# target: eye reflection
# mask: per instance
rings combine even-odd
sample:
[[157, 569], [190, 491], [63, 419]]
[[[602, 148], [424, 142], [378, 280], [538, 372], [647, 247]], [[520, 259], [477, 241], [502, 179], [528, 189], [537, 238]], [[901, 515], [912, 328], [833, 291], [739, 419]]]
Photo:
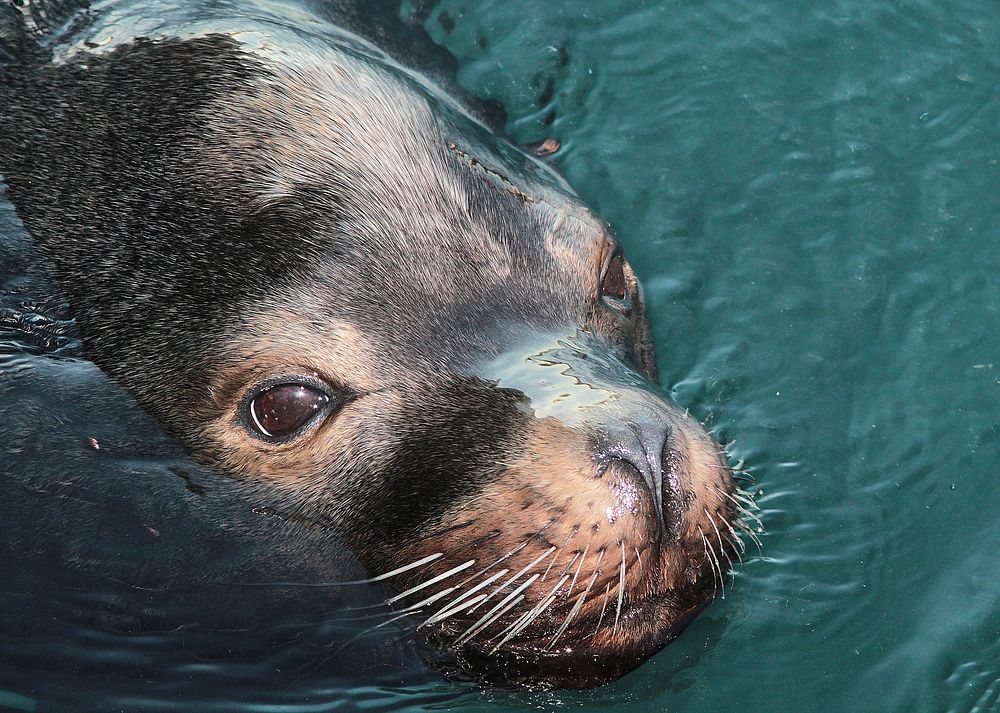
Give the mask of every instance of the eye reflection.
[[265, 436], [279, 438], [287, 437], [303, 427], [307, 423], [329, 402], [329, 397], [319, 390], [302, 384], [289, 383], [275, 385], [259, 393], [250, 404], [249, 409], [254, 426]]

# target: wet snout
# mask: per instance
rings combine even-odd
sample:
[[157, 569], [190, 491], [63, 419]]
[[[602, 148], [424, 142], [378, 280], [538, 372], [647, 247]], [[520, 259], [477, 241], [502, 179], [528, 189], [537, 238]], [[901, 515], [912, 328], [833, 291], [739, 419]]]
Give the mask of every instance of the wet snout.
[[490, 377], [498, 381], [498, 386], [522, 392], [528, 398], [535, 420], [557, 422], [556, 427], [585, 436], [596, 477], [605, 480], [621, 505], [631, 505], [634, 517], [648, 504], [654, 516], [651, 525], [663, 533], [679, 526], [678, 498], [683, 494], [678, 465], [685, 460], [682, 452], [691, 441], [683, 432], [687, 428], [700, 428], [663, 395], [655, 385], [619, 356], [610, 345], [587, 334], [578, 333], [572, 336], [541, 339], [524, 350], [509, 352], [490, 365]]
[[[636, 499], [631, 490], [633, 481], [644, 489], [655, 513], [657, 526], [665, 525], [664, 498], [673, 495], [668, 491], [665, 495], [663, 478], [664, 472], [663, 464], [667, 457], [671, 429], [668, 419], [662, 415], [658, 421], [651, 417], [636, 419], [623, 414], [623, 420], [616, 424], [598, 428], [593, 433], [593, 458], [599, 465], [597, 473], [599, 477], [610, 475], [613, 480], [611, 487], [623, 499]], [[629, 403], [620, 403], [613, 406], [628, 411]]]
[[[567, 336], [541, 336], [484, 364], [476, 376], [506, 394], [514, 393], [524, 420], [516, 441], [475, 493], [448, 510], [431, 534], [400, 552], [404, 562], [436, 557], [432, 567], [421, 574], [425, 582], [458, 581], [429, 596], [435, 602], [424, 630], [440, 649], [456, 656], [460, 666], [507, 682], [515, 672], [521, 683], [545, 679], [563, 685], [591, 685], [629, 670], [668, 642], [711, 600], [737, 547], [731, 474], [716, 445], [700, 425], [681, 410], [611, 344], [586, 332]], [[414, 578], [410, 590], [424, 596], [427, 585]], [[566, 677], [567, 661], [573, 661], [574, 675]]]

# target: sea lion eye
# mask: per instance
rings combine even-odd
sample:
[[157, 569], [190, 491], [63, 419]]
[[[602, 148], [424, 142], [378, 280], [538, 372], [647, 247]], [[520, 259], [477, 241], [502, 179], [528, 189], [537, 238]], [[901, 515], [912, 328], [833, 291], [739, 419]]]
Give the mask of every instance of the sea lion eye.
[[260, 391], [250, 402], [248, 408], [250, 420], [259, 433], [265, 437], [284, 440], [301, 429], [326, 407], [330, 401], [329, 396], [316, 388], [299, 383], [279, 383]]
[[618, 300], [624, 299], [626, 295], [626, 280], [624, 270], [624, 263], [621, 251], [616, 251], [606, 268], [602, 283], [602, 296]]

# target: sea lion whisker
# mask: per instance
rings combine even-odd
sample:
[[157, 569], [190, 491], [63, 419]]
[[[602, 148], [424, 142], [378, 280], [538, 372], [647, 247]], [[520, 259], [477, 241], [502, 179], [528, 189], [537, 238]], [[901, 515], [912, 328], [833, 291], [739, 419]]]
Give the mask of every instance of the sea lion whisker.
[[721, 561], [710, 538], [706, 538], [709, 551], [714, 560], [714, 561], [719, 573], [719, 584], [722, 599], [725, 599], [725, 574], [721, 567]]
[[521, 593], [539, 578], [539, 574], [535, 573], [516, 588], [503, 599], [499, 602], [477, 622], [470, 627], [456, 640], [455, 644], [460, 645], [469, 640], [495, 620], [496, 616], [488, 619], [490, 620], [483, 622], [492, 614], [509, 603], [512, 603], [500, 613], [504, 613], [512, 607], [514, 598], [520, 596], [517, 602], [519, 602], [525, 598]]
[[503, 640], [498, 643], [491, 653], [494, 653], [503, 645], [514, 638], [519, 634], [541, 615], [556, 599], [557, 595], [553, 594], [540, 602], [536, 607], [521, 619], [516, 629], [512, 630]]
[[709, 551], [708, 543], [708, 539], [702, 532], [701, 541], [705, 548], [705, 555], [708, 559], [709, 569], [712, 569], [712, 597], [713, 599], [718, 595], [719, 589], [719, 578], [715, 571], [715, 563], [712, 559], [712, 556]]
[[376, 625], [363, 630], [340, 646], [334, 653], [338, 653], [342, 651], [351, 644], [363, 637], [371, 633], [380, 628], [399, 620], [413, 615], [418, 612], [404, 612]]
[[746, 518], [750, 521], [754, 523], [763, 531], [763, 523], [758, 515], [747, 509], [741, 506], [736, 508], [740, 515]]
[[569, 560], [566, 565], [561, 575], [565, 575], [569, 570], [572, 566], [575, 561], [580, 557], [580, 553], [576, 552]]
[[623, 541], [620, 541], [622, 559], [619, 568], [619, 579], [617, 603], [615, 619], [613, 630], [616, 633], [620, 618], [623, 604], [625, 588], [625, 563], [626, 555]]
[[762, 526], [759, 515], [760, 509], [756, 502], [738, 501], [742, 504], [737, 507], [743, 509], [748, 517], [758, 522], [758, 524]]
[[410, 570], [432, 562], [442, 557], [445, 553], [439, 552], [419, 559], [407, 565], [402, 566], [380, 575], [375, 576], [367, 579], [346, 582], [343, 584], [363, 584], [374, 583], [388, 579]]
[[[419, 602], [402, 609], [396, 610], [390, 609], [386, 611], [366, 614], [354, 617], [343, 617], [338, 620], [342, 621], [367, 621], [381, 617], [393, 615], [401, 613], [410, 613], [447, 595], [454, 591], [457, 587], [450, 587]], [[366, 607], [345, 608], [344, 611], [356, 611], [387, 606], [383, 603]]]
[[390, 605], [418, 591], [422, 590], [443, 580], [474, 565], [476, 560], [472, 559], [432, 578], [393, 597], [386, 600], [385, 604]]
[[515, 636], [522, 628], [522, 624], [526, 624], [538, 608], [547, 604], [548, 598], [548, 594], [541, 598], [536, 604], [518, 617], [510, 624], [495, 635], [487, 640], [487, 643], [496, 641], [502, 637], [502, 640], [492, 649], [491, 653], [495, 652], [502, 645]]
[[[714, 519], [707, 509], [703, 509], [705, 513], [708, 517], [713, 526], [715, 532], [720, 546], [720, 550], [722, 554], [728, 557], [723, 539], [718, 528]], [[729, 560], [730, 566], [732, 565], [731, 559]]]
[[533, 622], [557, 598], [557, 590], [569, 579], [569, 575], [564, 575], [548, 593], [541, 599], [537, 605], [514, 624], [505, 631], [509, 632], [497, 645], [494, 652], [501, 646], [513, 638]]
[[[742, 502], [729, 493], [724, 493], [735, 505], [738, 512], [754, 521], [763, 529], [763, 523], [760, 518], [756, 514], [744, 507]], [[752, 507], [759, 509], [755, 503], [753, 503]]]
[[731, 501], [737, 507], [742, 507], [743, 503], [735, 497], [732, 493], [725, 491], [720, 490], [716, 490], [723, 495]]
[[727, 493], [717, 488], [716, 490], [716, 494], [720, 501], [729, 511], [728, 515], [736, 514], [735, 519], [739, 519], [738, 510], [736, 510], [740, 507], [739, 502], [735, 500]]
[[[749, 513], [756, 513], [761, 510], [755, 501], [742, 499], [736, 501], [741, 504], [738, 506], [741, 507]], [[759, 514], [755, 517], [759, 518]]]
[[610, 590], [610, 581], [606, 585], [606, 589], [602, 605], [597, 624], [594, 631], [590, 636], [593, 637], [599, 632], [607, 606]]
[[512, 549], [507, 553], [497, 559], [474, 576], [484, 573], [493, 567], [507, 559], [523, 549], [529, 544], [529, 540], [525, 540], [520, 544]]
[[467, 630], [468, 635], [456, 640], [454, 646], [461, 646], [467, 642], [482, 630], [486, 628], [497, 619], [505, 614], [511, 609], [518, 605], [521, 601], [525, 599], [525, 595], [522, 594], [498, 611], [491, 617], [488, 620], [484, 621], [489, 614], [484, 615], [478, 622], [481, 622], [477, 628], [470, 632]]
[[763, 531], [763, 523], [759, 516], [748, 510], [742, 507], [738, 507], [737, 510], [743, 515], [748, 518], [756, 524]]
[[570, 587], [568, 591], [568, 595], [571, 595], [574, 590], [577, 579], [587, 555], [589, 548], [589, 542], [585, 548], [583, 552], [579, 563], [573, 577]]
[[549, 572], [554, 564], [558, 559], [561, 548], [556, 553], [556, 554], [551, 560], [544, 573], [542, 576], [540, 581], [545, 581]]
[[757, 547], [759, 552], [762, 552], [762, 543], [761, 541], [753, 530], [745, 521], [738, 519], [734, 523], [739, 529], [747, 534], [755, 544]]
[[728, 538], [735, 553], [736, 554], [741, 565], [744, 565], [741, 555], [746, 552], [745, 546], [738, 534], [727, 519], [723, 519], [723, 521], [732, 536]]
[[442, 598], [453, 592], [457, 588], [453, 586], [445, 589], [403, 609], [397, 610], [401, 613], [410, 613], [421, 610], [426, 606], [432, 604]]
[[[441, 608], [438, 612], [431, 616], [426, 623], [431, 624], [435, 623], [445, 617], [446, 613], [450, 614], [452, 608], [458, 605], [466, 599], [488, 586], [498, 579], [509, 573], [509, 569], [505, 568], [495, 573], [489, 578], [478, 584]], [[477, 602], [481, 599], [477, 597]], [[483, 597], [487, 596], [484, 593]]]
[[513, 633], [515, 629], [519, 632], [521, 623], [526, 621], [533, 611], [533, 608], [524, 613], [506, 628], [501, 630], [499, 633], [487, 640], [487, 643], [491, 643], [501, 637], [505, 637], [493, 647], [489, 653], [494, 654], [501, 646], [512, 638], [515, 634]]
[[735, 574], [733, 570], [733, 564], [731, 556], [725, 547], [720, 545], [720, 551], [721, 555], [727, 559], [727, 573], [735, 580]]
[[[542, 575], [542, 581], [544, 582], [545, 578], [549, 576], [549, 571], [555, 563], [559, 560], [559, 556], [562, 552], [564, 547], [569, 544], [569, 541], [576, 537], [576, 533], [580, 531], [579, 528], [574, 527], [566, 537], [556, 555], [545, 569], [545, 574]], [[566, 574], [573, 565], [580, 553], [576, 552], [563, 569], [562, 574]]]
[[472, 574], [457, 585], [460, 587], [488, 572], [491, 568], [502, 562], [515, 554], [525, 547], [526, 547], [530, 540], [526, 540], [518, 546], [514, 548], [506, 554], [498, 558], [489, 565]]
[[485, 593], [460, 604], [446, 609], [442, 609], [419, 625], [417, 627], [418, 630], [427, 626], [439, 623], [452, 616], [468, 608], [473, 606], [487, 596]]
[[582, 607], [582, 602], [588, 593], [589, 591], [589, 587], [578, 597], [576, 602], [557, 632], [545, 648], [547, 650], [552, 648], [568, 627], [571, 621]]
[[520, 571], [494, 590], [486, 599], [471, 610], [473, 611], [501, 591], [514, 582], [527, 572], [537, 564], [542, 561], [556, 549], [553, 545], [545, 552], [523, 568]]
[[[719, 535], [718, 530], [716, 527], [717, 535], [719, 538], [719, 551], [717, 552], [717, 556], [725, 557], [727, 561], [727, 567], [726, 574], [727, 574], [734, 578], [735, 577], [734, 568], [731, 556], [726, 545], [727, 540], [723, 540]], [[721, 558], [720, 563], [721, 565]]]
[[738, 501], [740, 503], [748, 509], [755, 512], [760, 511], [760, 507], [756, 501], [755, 497], [748, 491], [741, 488], [737, 487], [734, 494]]
[[721, 562], [710, 538], [706, 538], [706, 540], [709, 552], [714, 561], [715, 565], [718, 570], [719, 576], [719, 586], [722, 599], [725, 599], [725, 574], [721, 567]]
[[[537, 574], [524, 581], [516, 588], [502, 599], [484, 614], [475, 622], [465, 629], [465, 631], [456, 638], [455, 645], [459, 646], [469, 640], [481, 630], [495, 619], [492, 615], [502, 609], [519, 595], [539, 576]], [[518, 603], [525, 598], [522, 594], [517, 600]], [[512, 607], [507, 607], [504, 611], [508, 610]], [[469, 611], [475, 611], [475, 607]], [[483, 601], [489, 598], [485, 597]]]
[[718, 588], [718, 581], [713, 561], [711, 555], [709, 554], [708, 541], [700, 525], [697, 525], [698, 529], [702, 536], [705, 558], [709, 561], [713, 579], [713, 597]]
[[334, 582], [316, 582], [312, 583], [288, 581], [270, 582], [254, 582], [236, 583], [236, 586], [257, 587], [299, 587], [310, 588], [347, 586], [368, 584], [380, 582], [438, 559], [445, 554], [440, 552], [422, 558], [409, 564], [371, 578], [356, 580], [349, 580]]
[[568, 627], [571, 622], [582, 608], [585, 601], [593, 585], [600, 573], [599, 566], [604, 554], [604, 550], [600, 550], [598, 560], [595, 564], [595, 568], [586, 588], [577, 600], [567, 617], [554, 637], [546, 647], [546, 649], [552, 648]]
[[[354, 622], [365, 622], [378, 620], [387, 617], [397, 616], [400, 613], [409, 613], [396, 610], [389, 609], [379, 612], [374, 612], [357, 616], [346, 616], [337, 618], [337, 622], [343, 622], [347, 623]], [[356, 627], [338, 627], [352, 630]]]

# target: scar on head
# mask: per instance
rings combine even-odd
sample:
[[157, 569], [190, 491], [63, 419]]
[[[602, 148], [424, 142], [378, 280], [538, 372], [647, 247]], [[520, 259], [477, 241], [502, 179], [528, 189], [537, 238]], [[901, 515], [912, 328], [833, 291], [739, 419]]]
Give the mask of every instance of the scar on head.
[[497, 178], [506, 185], [509, 191], [519, 198], [522, 202], [535, 203], [535, 198], [525, 193], [504, 175], [488, 167], [477, 158], [462, 150], [454, 143], [448, 143], [448, 149], [458, 156], [461, 160], [474, 170], [478, 169]]

